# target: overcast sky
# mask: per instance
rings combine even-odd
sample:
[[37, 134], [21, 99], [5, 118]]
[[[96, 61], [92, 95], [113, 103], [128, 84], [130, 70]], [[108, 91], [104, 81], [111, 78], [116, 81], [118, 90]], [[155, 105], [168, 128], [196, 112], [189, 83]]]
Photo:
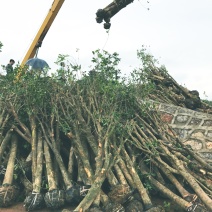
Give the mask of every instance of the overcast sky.
[[[174, 1], [166, 0], [149, 0], [149, 2], [141, 0], [136, 0], [121, 11], [111, 19], [111, 28], [108, 35], [102, 24], [97, 24], [95, 20], [95, 14], [98, 9], [103, 8], [113, 0], [66, 0], [63, 5], [43, 42], [42, 46], [39, 51], [38, 57], [46, 60], [50, 67], [53, 69], [57, 68], [55, 64], [58, 54], [66, 54], [70, 55], [70, 59], [82, 65], [82, 69], [88, 70], [92, 56], [92, 51], [98, 49], [104, 49], [111, 53], [118, 52], [121, 59], [120, 67], [125, 74], [140, 65], [135, 52], [140, 49], [144, 45], [148, 47], [148, 51], [162, 64], [165, 65], [170, 75], [180, 84], [185, 86], [190, 90], [199, 90], [201, 98], [212, 100], [211, 76], [212, 68], [212, 0], [178, 0]], [[17, 62], [21, 62], [50, 8], [53, 0], [1, 0], [0, 6], [1, 10], [0, 15], [0, 41], [4, 44], [0, 57], [0, 65], [6, 65], [11, 57]]]

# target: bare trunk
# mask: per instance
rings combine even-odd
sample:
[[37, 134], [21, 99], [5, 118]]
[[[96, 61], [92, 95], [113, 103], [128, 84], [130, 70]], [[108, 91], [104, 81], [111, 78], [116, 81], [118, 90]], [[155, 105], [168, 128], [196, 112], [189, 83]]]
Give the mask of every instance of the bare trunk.
[[6, 171], [5, 176], [3, 181], [3, 185], [5, 184], [12, 185], [13, 181], [14, 166], [16, 157], [18, 142], [17, 137], [16, 135], [12, 135], [11, 143], [11, 147], [10, 154], [8, 162]]

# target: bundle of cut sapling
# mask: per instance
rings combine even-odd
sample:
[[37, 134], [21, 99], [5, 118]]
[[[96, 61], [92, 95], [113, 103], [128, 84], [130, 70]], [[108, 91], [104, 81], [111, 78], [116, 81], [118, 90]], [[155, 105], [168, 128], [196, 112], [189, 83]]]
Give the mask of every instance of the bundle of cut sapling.
[[[120, 154], [123, 150], [125, 148], [124, 144], [125, 144], [127, 140], [125, 137], [125, 142], [122, 137], [119, 141], [115, 136], [112, 140], [111, 138], [112, 142], [115, 138], [118, 142], [119, 143], [113, 142], [113, 148], [114, 150], [110, 152], [113, 154], [113, 157], [117, 157], [117, 160], [113, 167], [119, 183], [117, 185], [111, 186], [110, 190], [108, 194], [109, 197], [112, 202], [121, 203], [124, 207], [129, 209], [133, 211], [134, 209], [135, 211], [139, 206], [140, 210], [144, 208], [149, 209], [154, 206], [153, 205], [147, 192], [143, 184], [138, 177], [137, 173], [135, 173], [134, 168], [135, 170], [133, 163], [127, 164], [123, 159]], [[123, 147], [120, 148], [120, 147], [122, 143]]]
[[[81, 110], [78, 104], [76, 108], [75, 106], [75, 112], [78, 116], [78, 129], [76, 125], [74, 128], [74, 135], [79, 139], [79, 133], [77, 133], [81, 131], [86, 135], [85, 137], [89, 139], [88, 142], [94, 151], [94, 152], [97, 157], [96, 153], [96, 149], [103, 145], [100, 142], [97, 147], [96, 145], [96, 141], [92, 142], [92, 141], [94, 137], [95, 136], [88, 132], [92, 131], [86, 126], [86, 123], [81, 114], [84, 114], [84, 118], [85, 116], [85, 111], [86, 111], [89, 117], [90, 122], [94, 123], [95, 130], [94, 130], [96, 135], [94, 135], [100, 137], [97, 140], [101, 141], [104, 136], [101, 134], [104, 132], [102, 127], [101, 124], [98, 119], [95, 118], [95, 115], [92, 114], [88, 106], [86, 106], [86, 102], [83, 102], [83, 98], [80, 98], [80, 103], [81, 107], [83, 107], [84, 112], [82, 112], [82, 108]], [[112, 124], [108, 126], [106, 135], [108, 136], [112, 134], [115, 127], [116, 122], [113, 119], [113, 111], [111, 112], [112, 107], [110, 107], [110, 111], [108, 117], [111, 117], [107, 119], [112, 123]], [[85, 207], [89, 207], [84, 205], [91, 203], [87, 202], [86, 203], [87, 195], [80, 205], [76, 208]], [[146, 208], [147, 208], [151, 207], [152, 203], [149, 199], [149, 203], [147, 199], [146, 204]], [[93, 113], [95, 113], [97, 109], [96, 109], [94, 105], [92, 105], [95, 100], [90, 104], [92, 107]], [[116, 149], [114, 150], [111, 150], [110, 154], [114, 154], [113, 156], [117, 155], [116, 154]], [[110, 177], [109, 173], [110, 169], [108, 169], [108, 175], [107, 173], [108, 181], [110, 181], [109, 178]], [[122, 181], [119, 182], [126, 182], [126, 178], [122, 177]], [[144, 194], [146, 193], [144, 190], [143, 186], [141, 189], [143, 191], [140, 193]], [[115, 143], [115, 145], [110, 143], [110, 150], [112, 146], [117, 146]], [[68, 113], [67, 112], [65, 117], [70, 120], [67, 115], [72, 113]], [[129, 176], [129, 174], [126, 170], [124, 175]], [[87, 156], [85, 157], [81, 157], [83, 158], [82, 160], [86, 161]], [[79, 141], [75, 143], [78, 145], [80, 144], [80, 140], [78, 140]], [[70, 133], [70, 138], [73, 137], [73, 132], [71, 135]], [[131, 182], [130, 180], [132, 186], [134, 183], [132, 179]], [[79, 128], [79, 126], [83, 126], [83, 129]], [[71, 97], [69, 98], [65, 98], [70, 101]], [[104, 157], [102, 152], [101, 158], [102, 157]], [[67, 106], [68, 104], [69, 103], [64, 104]], [[113, 200], [114, 205], [115, 207], [115, 203]], [[72, 105], [73, 107], [73, 103], [72, 101]], [[120, 165], [116, 165], [116, 167], [118, 166]], [[131, 178], [131, 176], [127, 178]], [[115, 137], [114, 142], [116, 139]], [[76, 105], [76, 100], [75, 103]], [[104, 118], [103, 116], [102, 119]], [[119, 176], [121, 175], [120, 173]], [[144, 196], [146, 195], [141, 195]]]
[[0, 188], [0, 207], [7, 207], [13, 204], [17, 198], [19, 193], [19, 189], [17, 186], [13, 185], [14, 175], [14, 167], [16, 163], [16, 159], [18, 143], [17, 135], [15, 134], [13, 134], [11, 138], [11, 146], [6, 171], [5, 173], [3, 182]]
[[[80, 180], [82, 184], [80, 185], [75, 185], [75, 194], [79, 194], [73, 199], [75, 200], [74, 202], [75, 204], [80, 202], [84, 197], [85, 195], [85, 199], [87, 195], [86, 195], [90, 186], [93, 182], [94, 173], [93, 172], [93, 168], [91, 167], [90, 160], [89, 161], [90, 155], [88, 149], [85, 144], [82, 141], [79, 134], [79, 129], [75, 124], [73, 134], [74, 134], [74, 138], [71, 138], [69, 132], [67, 135], [71, 140], [74, 144], [74, 148], [76, 148], [75, 153], [76, 155], [77, 153], [78, 171], [79, 169], [78, 176], [78, 180]], [[91, 200], [90, 205], [85, 207], [89, 208], [93, 201], [94, 200]], [[86, 179], [82, 179], [82, 177], [86, 177]], [[84, 210], [84, 206], [80, 207]], [[83, 191], [84, 190], [84, 194], [82, 193]], [[88, 189], [85, 190], [85, 187], [86, 188]]]
[[[75, 211], [85, 210], [89, 208], [95, 199], [98, 195], [101, 190], [101, 186], [105, 180], [107, 171], [110, 165], [111, 159], [111, 155], [107, 152], [108, 146], [107, 148], [108, 143], [107, 138], [102, 138], [102, 140], [99, 146], [98, 154], [96, 158], [96, 167], [95, 174], [93, 177], [93, 182], [90, 189], [85, 197], [75, 209]], [[104, 159], [103, 157], [104, 154]]]
[[135, 70], [135, 72], [138, 78], [142, 79], [141, 83], [137, 84], [138, 95], [145, 89], [149, 88], [150, 92], [149, 91], [148, 97], [152, 100], [165, 103], [172, 104], [188, 108], [193, 110], [197, 110], [201, 112], [212, 113], [212, 107], [204, 101], [201, 100], [198, 90], [191, 90], [190, 89], [178, 84], [168, 72], [164, 66], [159, 67], [155, 64], [159, 62], [150, 54], [146, 52], [145, 53], [146, 49], [142, 48], [141, 50], [137, 51], [137, 55], [140, 60], [141, 58], [142, 65], [140, 68]]
[[[192, 202], [196, 201], [196, 195], [209, 210], [211, 206], [211, 200], [206, 191], [202, 189], [200, 184], [197, 183], [195, 178], [187, 172], [189, 168], [186, 164], [186, 161], [182, 161], [182, 157], [180, 158], [174, 153], [173, 148], [176, 143], [176, 138], [174, 143], [173, 134], [170, 137], [167, 131], [162, 130], [164, 124], [161, 121], [156, 115], [151, 114], [151, 117], [149, 114], [148, 119], [144, 120], [140, 117], [137, 124], [135, 121], [134, 125], [135, 125], [133, 134], [131, 133], [132, 144], [145, 153], [145, 157], [149, 158], [150, 163], [157, 167], [163, 174], [177, 189], [181, 196], [176, 199], [176, 196], [170, 193], [165, 195], [174, 200], [183, 208], [187, 210], [188, 208], [192, 207]], [[177, 178], [177, 176], [181, 176], [189, 185], [193, 190], [192, 194], [186, 190]], [[169, 191], [169, 188], [163, 189], [156, 187], [161, 191]], [[160, 185], [154, 182], [154, 186]], [[127, 157], [126, 152], [123, 156]], [[151, 175], [150, 177], [152, 180], [153, 178]], [[164, 134], [168, 134], [165, 137]], [[144, 160], [141, 157], [140, 160]]]
[[153, 56], [146, 54], [147, 57], [152, 58], [144, 65], [143, 70], [147, 69], [147, 77], [150, 81], [152, 83], [156, 86], [155, 87], [154, 91], [150, 93], [149, 97], [153, 100], [161, 102], [163, 102], [176, 105], [194, 110], [199, 110], [197, 111], [203, 112], [212, 113], [212, 107], [208, 104], [200, 99], [199, 91], [195, 90], [189, 90], [189, 88], [187, 88], [177, 83], [174, 79], [168, 72], [164, 66], [158, 67], [156, 66], [154, 61]]
[[[84, 183], [82, 184], [91, 184], [93, 181], [94, 176], [93, 169], [91, 166], [89, 158], [93, 156], [93, 155], [90, 155], [89, 150], [91, 146], [95, 156], [97, 153], [98, 147], [96, 139], [94, 139], [94, 137], [91, 133], [89, 127], [85, 125], [84, 129], [78, 126], [81, 126], [81, 123], [86, 123], [81, 115], [81, 112], [79, 108], [75, 107], [73, 108], [77, 110], [74, 112], [78, 115], [79, 119], [78, 123], [75, 123], [75, 121], [70, 121], [69, 117], [70, 111], [66, 113], [67, 108], [63, 110], [67, 119], [66, 122], [69, 122], [70, 126], [69, 124], [70, 129], [73, 129], [72, 132], [67, 133], [67, 137], [74, 143], [74, 148], [76, 149], [78, 162], [81, 162], [78, 164], [84, 164], [79, 167], [77, 167], [81, 169], [80, 173], [85, 172], [86, 174], [87, 179], [85, 180], [84, 178]], [[91, 205], [95, 198], [95, 195], [99, 195], [95, 191], [94, 195], [94, 199], [90, 199], [90, 201], [86, 200], [83, 199], [84, 203], [83, 203], [79, 206], [82, 208], [86, 207], [86, 208], [90, 207], [87, 205]], [[87, 137], [86, 135], [88, 135], [85, 133], [88, 133], [89, 140], [88, 141], [90, 146], [88, 147], [84, 139], [83, 143], [82, 141], [82, 137], [80, 133], [84, 134], [83, 135], [83, 138]], [[70, 102], [63, 105], [67, 107], [68, 107], [70, 103]], [[83, 171], [81, 167], [81, 166], [83, 166]], [[85, 203], [85, 206], [81, 205]], [[87, 194], [85, 198], [86, 199], [87, 199]], [[82, 189], [82, 186], [79, 188]], [[93, 157], [93, 161], [95, 161], [94, 159]], [[96, 164], [95, 166], [92, 167], [96, 167]]]
[[[78, 130], [75, 130], [76, 135], [75, 137], [79, 140], [80, 139], [83, 139], [82, 145], [86, 143], [87, 140], [87, 148], [85, 144], [83, 148], [90, 153], [92, 150], [92, 152], [96, 158], [98, 151], [98, 140], [96, 137], [99, 135], [95, 135], [93, 127], [93, 123], [95, 122], [95, 118], [96, 108], [93, 113], [92, 115], [92, 113], [87, 105], [86, 101], [80, 95], [76, 95], [80, 98], [76, 99], [74, 99], [70, 102], [68, 102], [64, 105], [69, 105], [71, 102], [72, 107], [72, 111], [67, 111], [63, 110], [64, 114], [67, 119], [71, 120], [71, 118], [69, 115], [75, 112], [77, 117], [78, 126], [74, 123], [70, 123], [70, 128], [74, 128], [75, 129], [78, 127]], [[113, 173], [114, 172], [109, 171], [107, 175], [108, 181], [109, 181], [111, 185], [116, 185], [118, 182]], [[71, 139], [70, 133], [69, 131], [68, 137]], [[90, 108], [92, 106], [92, 102], [88, 104], [90, 104]], [[71, 127], [75, 125], [75, 128]], [[90, 147], [91, 151], [88, 151]], [[83, 127], [79, 127], [79, 126], [81, 126]], [[89, 155], [85, 156], [88, 157], [88, 156]], [[73, 139], [73, 134], [72, 137]], [[80, 137], [81, 134], [81, 138]]]
[[86, 173], [81, 159], [79, 155], [78, 157], [77, 150], [75, 150], [75, 154], [77, 161], [77, 170], [78, 168], [77, 175], [77, 180], [76, 185], [78, 188], [79, 189], [75, 191], [78, 192], [74, 195], [75, 197], [75, 201], [73, 201], [77, 204], [75, 205], [79, 204], [86, 195], [88, 192], [91, 186], [91, 182], [89, 182], [89, 178], [88, 178]]
[[46, 172], [48, 184], [48, 191], [45, 195], [45, 202], [47, 207], [53, 209], [61, 208], [65, 203], [65, 191], [60, 189], [58, 189], [57, 183], [55, 177], [55, 172], [53, 167], [53, 163], [51, 157], [48, 144], [45, 141], [44, 144], [44, 152], [45, 156]]
[[44, 197], [41, 187], [42, 185], [43, 162], [43, 140], [41, 132], [39, 130], [38, 137], [36, 131], [35, 123], [33, 120], [32, 141], [32, 180], [33, 188], [32, 192], [28, 194], [24, 201], [24, 206], [27, 210], [28, 211], [37, 210], [42, 208], [45, 206]]
[[[47, 89], [46, 84], [42, 84], [44, 90], [41, 91], [41, 101], [42, 105], [32, 110], [37, 112], [36, 118], [39, 123], [45, 141], [48, 145], [53, 155], [51, 161], [47, 163], [50, 164], [52, 163], [52, 159], [56, 163], [55, 167], [59, 166], [59, 169], [65, 189], [65, 194], [66, 202], [72, 203], [72, 195], [69, 196], [70, 193], [73, 193], [74, 188], [71, 180], [68, 174], [68, 171], [66, 165], [63, 160], [63, 158], [60, 152], [60, 142], [58, 129], [56, 126], [58, 125], [58, 121], [55, 117], [58, 115], [54, 113], [59, 105], [58, 97], [60, 100], [58, 93], [59, 91], [64, 92], [58, 85], [60, 84], [53, 82], [55, 80], [47, 79], [46, 83], [52, 83], [50, 89]], [[49, 203], [55, 198], [58, 199], [58, 204], [61, 205], [62, 200], [60, 200], [62, 197], [60, 188], [54, 189], [57, 184], [57, 179], [55, 178], [52, 180], [56, 183], [50, 187], [51, 190], [58, 191], [54, 193], [55, 196], [47, 195], [50, 198]], [[48, 181], [51, 176], [47, 174]], [[49, 190], [49, 194], [53, 191]], [[40, 93], [37, 94], [40, 95]], [[54, 176], [57, 177], [57, 175]]]
[[[85, 121], [82, 115], [82, 110], [76, 104], [76, 100], [72, 98], [72, 109], [75, 110], [76, 115], [77, 113], [78, 121], [77, 125], [75, 121], [70, 122], [69, 116], [71, 111], [67, 111], [70, 104], [70, 98], [65, 98], [69, 100], [69, 102], [65, 104], [64, 105], [64, 109], [66, 105], [66, 109], [63, 110], [67, 119], [68, 120], [65, 121], [70, 123], [70, 130], [72, 127], [73, 131], [68, 133], [67, 134], [67, 135], [71, 140], [74, 144], [75, 147], [78, 154], [77, 158], [78, 162], [82, 163], [84, 168], [83, 168], [87, 176], [86, 182], [84, 179], [84, 184], [90, 184], [92, 183], [94, 174], [90, 163], [89, 158], [93, 156], [89, 154], [89, 148], [91, 148], [94, 153], [95, 156], [97, 156], [98, 146], [97, 142], [94, 136], [91, 132], [91, 128], [89, 126]], [[88, 144], [87, 146], [84, 138], [87, 137], [88, 139]], [[73, 108], [73, 103], [77, 106]], [[83, 128], [79, 127], [81, 126], [85, 126]], [[82, 174], [82, 170], [80, 166], [81, 172]], [[91, 160], [95, 161], [94, 158]], [[83, 137], [80, 135], [83, 134]], [[84, 140], [82, 143], [82, 139]]]
[[[118, 122], [114, 120], [114, 116], [116, 111], [113, 110], [117, 109], [117, 104], [114, 104], [114, 102], [107, 102], [107, 98], [104, 98], [90, 95], [88, 100], [83, 100], [86, 98], [81, 97], [79, 92], [79, 94], [75, 96], [71, 95], [65, 98], [66, 102], [63, 106], [63, 111], [64, 115], [63, 116], [67, 118], [66, 123], [69, 123], [70, 129], [75, 129], [71, 131], [73, 132], [67, 134], [70, 138], [74, 140], [72, 135], [74, 134], [78, 140], [78, 142], [76, 142], [77, 148], [87, 150], [87, 148], [83, 148], [83, 145], [81, 144], [79, 132], [80, 132], [84, 135], [83, 137], [84, 143], [86, 138], [95, 155], [98, 155], [96, 151], [100, 146], [102, 147], [101, 141], [104, 137], [103, 134], [106, 130], [105, 137], [110, 140], [111, 138], [109, 135], [113, 134], [115, 127]], [[84, 207], [88, 207], [89, 204], [91, 204], [91, 199], [90, 202], [86, 202], [87, 195], [80, 205], [76, 208]], [[84, 151], [80, 151], [82, 152], [81, 156], [82, 160], [87, 167], [86, 170], [91, 169], [87, 166], [89, 163], [85, 161], [87, 161], [86, 157], [83, 157]], [[102, 122], [104, 119], [108, 119], [108, 126], [103, 130]], [[71, 119], [71, 115], [74, 111], [77, 116], [77, 121]], [[111, 172], [108, 168], [107, 178], [108, 176], [108, 181], [110, 181]], [[147, 207], [151, 207], [151, 202], [147, 200], [146, 205]], [[113, 145], [111, 143], [109, 147], [111, 151]], [[85, 120], [89, 120], [89, 125], [87, 124]], [[100, 156], [104, 158], [104, 154]], [[106, 110], [104, 108], [105, 106], [107, 107]], [[72, 124], [70, 121], [75, 122]], [[89, 128], [90, 125], [94, 126]], [[84, 126], [81, 129], [80, 126]], [[107, 115], [106, 111], [109, 113]], [[89, 93], [88, 87], [87, 90]], [[107, 138], [108, 135], [110, 138]], [[116, 141], [116, 138], [113, 140]], [[145, 190], [142, 186], [142, 189]], [[91, 93], [95, 93], [95, 91]], [[74, 123], [75, 125], [73, 128]], [[77, 122], [77, 127], [76, 124]], [[115, 154], [115, 149], [114, 152]]]
[[[76, 146], [75, 151], [75, 153], [78, 165], [78, 171], [77, 184], [75, 185], [78, 190], [76, 188], [74, 197], [75, 201], [73, 202], [78, 203], [84, 198], [88, 198], [86, 196], [90, 189], [91, 185], [95, 182], [94, 177], [95, 177], [93, 173], [92, 169], [87, 160], [89, 158], [94, 155], [88, 155], [90, 153], [89, 148], [84, 148], [79, 138], [77, 131], [79, 131], [79, 129], [72, 134], [67, 133], [67, 135], [75, 145], [73, 146]], [[100, 192], [97, 192], [96, 197], [92, 200], [89, 202], [83, 201], [85, 202], [83, 206], [82, 203], [80, 207], [84, 208], [88, 208], [90, 204], [90, 208], [96, 209], [97, 211], [100, 206]], [[93, 167], [98, 167], [97, 163], [94, 164], [91, 164]], [[111, 178], [111, 173], [108, 173], [109, 178]], [[95, 157], [97, 156], [95, 151]], [[94, 160], [93, 159], [93, 163], [96, 161]], [[73, 135], [77, 135], [75, 136], [73, 138]], [[86, 155], [88, 156], [84, 156], [84, 155]], [[101, 189], [101, 184], [100, 187]]]
[[[74, 193], [73, 190], [75, 190], [75, 189], [68, 173], [68, 171], [65, 165], [62, 157], [58, 149], [58, 145], [57, 145], [55, 140], [54, 133], [53, 120], [55, 120], [55, 118], [53, 114], [50, 119], [52, 119], [48, 122], [52, 124], [48, 125], [45, 123], [43, 124], [40, 120], [40, 125], [42, 129], [45, 140], [52, 151], [59, 167], [65, 187], [65, 201], [68, 203], [72, 204], [74, 198], [72, 194]], [[60, 197], [61, 192], [54, 193], [59, 195], [57, 198], [59, 200], [63, 197], [61, 195]], [[60, 202], [62, 202], [61, 201], [57, 201]]]

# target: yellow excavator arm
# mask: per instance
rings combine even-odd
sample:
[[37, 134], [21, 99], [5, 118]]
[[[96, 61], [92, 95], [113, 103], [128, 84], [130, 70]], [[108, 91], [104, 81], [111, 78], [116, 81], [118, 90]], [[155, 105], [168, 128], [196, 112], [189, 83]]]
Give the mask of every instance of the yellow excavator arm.
[[47, 33], [59, 11], [65, 0], [54, 0], [50, 9], [38, 32], [30, 46], [23, 60], [22, 61], [21, 65], [24, 66], [28, 59], [33, 58], [36, 54], [37, 51], [39, 47], [41, 47], [43, 41]]

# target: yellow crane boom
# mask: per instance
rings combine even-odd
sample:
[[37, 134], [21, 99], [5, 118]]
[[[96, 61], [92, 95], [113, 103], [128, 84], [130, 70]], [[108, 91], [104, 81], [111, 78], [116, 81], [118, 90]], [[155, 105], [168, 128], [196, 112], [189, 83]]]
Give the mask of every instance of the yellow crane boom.
[[25, 65], [28, 59], [33, 58], [36, 54], [37, 51], [40, 46], [41, 48], [42, 41], [44, 40], [45, 36], [47, 33], [59, 11], [65, 0], [54, 0], [50, 9], [46, 17], [36, 35], [23, 60], [22, 61], [21, 65]]
[[[41, 47], [43, 41], [45, 37], [53, 22], [59, 11], [65, 0], [54, 0], [50, 9], [48, 13], [36, 35], [27, 52], [24, 58], [21, 63], [22, 68], [23, 67], [29, 59], [34, 57], [36, 54], [39, 47]], [[107, 30], [110, 26], [110, 19], [117, 13], [126, 6], [134, 1], [135, 0], [115, 0], [103, 9], [99, 9], [96, 14], [96, 20], [99, 24], [100, 23], [104, 20], [106, 22], [104, 26]], [[19, 72], [18, 77], [18, 79], [20, 74]]]

